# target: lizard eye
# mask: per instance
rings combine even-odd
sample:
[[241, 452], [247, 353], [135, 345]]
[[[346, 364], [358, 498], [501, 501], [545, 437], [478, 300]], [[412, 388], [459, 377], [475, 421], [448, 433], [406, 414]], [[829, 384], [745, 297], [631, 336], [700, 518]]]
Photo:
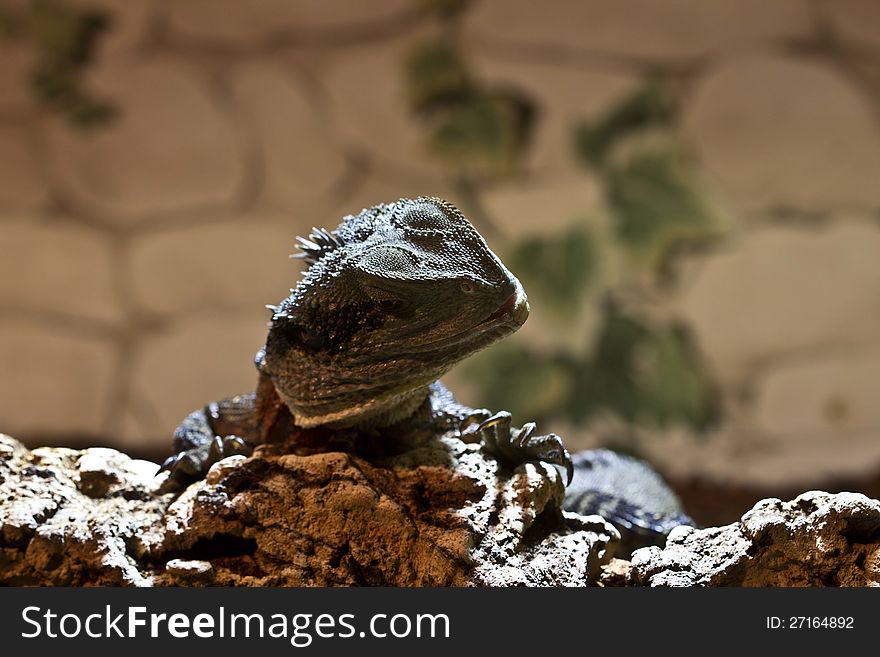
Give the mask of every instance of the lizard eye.
[[467, 281], [462, 281], [460, 284], [461, 291], [467, 294], [470, 294], [474, 292], [475, 288], [473, 284]]

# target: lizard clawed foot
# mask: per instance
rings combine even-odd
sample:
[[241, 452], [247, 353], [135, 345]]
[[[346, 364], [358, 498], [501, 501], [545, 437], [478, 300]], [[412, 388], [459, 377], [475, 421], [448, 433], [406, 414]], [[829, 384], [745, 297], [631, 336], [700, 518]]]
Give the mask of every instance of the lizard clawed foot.
[[466, 418], [460, 435], [466, 439], [471, 436], [479, 436], [485, 448], [510, 468], [529, 461], [541, 461], [565, 469], [567, 487], [572, 481], [574, 469], [570, 453], [564, 446], [560, 437], [553, 433], [535, 436], [536, 424], [530, 421], [518, 429], [511, 427], [512, 416], [507, 411], [501, 411], [478, 423], [473, 422], [473, 417]]
[[209, 442], [178, 453], [167, 458], [162, 464], [157, 474], [168, 470], [170, 475], [163, 489], [181, 488], [204, 477], [207, 472], [213, 464], [229, 456], [236, 455], [250, 455], [252, 448], [243, 438], [234, 435], [224, 437], [216, 436]]

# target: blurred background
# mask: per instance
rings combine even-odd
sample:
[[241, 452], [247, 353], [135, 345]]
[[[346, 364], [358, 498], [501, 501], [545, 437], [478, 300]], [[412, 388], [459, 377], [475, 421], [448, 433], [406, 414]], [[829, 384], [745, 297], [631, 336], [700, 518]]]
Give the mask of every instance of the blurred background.
[[520, 333], [461, 365], [446, 381], [463, 403], [513, 411], [515, 421], [538, 420], [540, 430], [561, 433], [571, 450], [605, 445], [647, 458], [671, 481], [698, 522], [719, 523], [737, 518], [761, 496], [790, 496], [812, 487], [880, 494], [880, 4], [871, 0], [472, 0], [0, 0], [0, 430], [32, 445], [107, 445], [158, 461], [169, 454], [171, 431], [188, 412], [211, 400], [254, 389], [253, 355], [264, 340], [268, 310], [298, 281], [300, 264], [288, 259], [296, 236], [379, 202], [421, 194], [442, 196], [460, 206], [523, 283], [530, 297], [532, 315]]

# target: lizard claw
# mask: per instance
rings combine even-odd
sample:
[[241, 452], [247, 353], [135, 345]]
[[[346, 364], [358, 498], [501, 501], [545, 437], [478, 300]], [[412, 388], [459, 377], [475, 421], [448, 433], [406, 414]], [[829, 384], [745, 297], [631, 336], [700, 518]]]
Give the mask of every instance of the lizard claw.
[[167, 458], [157, 471], [157, 475], [165, 471], [170, 473], [167, 484], [164, 488], [182, 488], [203, 477], [212, 465], [226, 457], [238, 454], [249, 455], [252, 449], [245, 440], [240, 437], [232, 435], [223, 437], [217, 435], [209, 442], [178, 453]]
[[477, 424], [470, 424], [461, 432], [463, 437], [479, 435], [486, 449], [506, 464], [513, 467], [522, 463], [532, 461], [542, 461], [564, 469], [566, 476], [566, 487], [571, 483], [574, 473], [574, 468], [571, 456], [559, 436], [553, 433], [535, 436], [536, 426], [535, 422], [528, 422], [519, 429], [511, 428], [512, 415], [505, 411], [501, 411]]

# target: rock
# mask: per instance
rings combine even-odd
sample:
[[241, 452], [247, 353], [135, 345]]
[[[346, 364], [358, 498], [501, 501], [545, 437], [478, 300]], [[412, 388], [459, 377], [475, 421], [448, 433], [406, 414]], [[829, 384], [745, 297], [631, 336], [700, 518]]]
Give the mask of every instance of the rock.
[[73, 586], [96, 585], [151, 585], [152, 573], [143, 564], [148, 551], [146, 545], [162, 536], [155, 533], [171, 497], [155, 494], [155, 464], [134, 460], [114, 450], [97, 448], [82, 450], [59, 448], [41, 448], [30, 451], [8, 436], [0, 434], [0, 585], [52, 585]]
[[819, 491], [809, 491], [788, 502], [773, 498], [760, 501], [736, 524], [699, 530], [681, 526], [670, 533], [665, 548], [649, 547], [633, 552], [629, 584], [655, 586], [880, 586], [880, 502], [858, 493], [831, 494]]
[[618, 538], [617, 531], [598, 516], [586, 517], [558, 511], [563, 490], [559, 476], [531, 463], [520, 467], [509, 477], [502, 475], [493, 459], [486, 458], [477, 445], [468, 445], [455, 438], [445, 437], [414, 445], [401, 454], [371, 462], [353, 454], [332, 452], [304, 455], [285, 453], [285, 446], [263, 444], [251, 458], [233, 465], [222, 479], [214, 472], [208, 480], [194, 484], [169, 507], [165, 520], [165, 538], [161, 548], [163, 557], [197, 558], [213, 554], [214, 583], [225, 586], [341, 586], [364, 585], [399, 586], [516, 586], [587, 585], [597, 578], [602, 564], [610, 559]]
[[[30, 451], [10, 437], [0, 434], [0, 585], [258, 586], [349, 585], [420, 586], [623, 586], [880, 586], [880, 502], [857, 493], [805, 492], [790, 502], [763, 499], [736, 524], [704, 529], [681, 526], [670, 532], [665, 548], [651, 547], [634, 551], [631, 562], [613, 558], [620, 534], [598, 516], [583, 516], [558, 510], [563, 487], [557, 472], [527, 463], [509, 473], [475, 446], [448, 435], [411, 444], [397, 454], [371, 457], [339, 452], [290, 453], [291, 444], [276, 443], [260, 446], [252, 458], [232, 457], [215, 464], [208, 477], [179, 494], [159, 494], [166, 475], [155, 476], [157, 466], [110, 449], [41, 448]], [[317, 446], [320, 432], [300, 433], [300, 452], [310, 439]]]
[[600, 584], [603, 586], [625, 586], [630, 573], [632, 569], [632, 562], [623, 559], [613, 558], [602, 567], [602, 571], [600, 577]]
[[225, 458], [212, 465], [208, 471], [205, 478], [206, 483], [212, 485], [220, 483], [222, 479], [228, 475], [236, 468], [242, 465], [248, 458], [243, 455], [234, 455]]
[[166, 564], [165, 571], [171, 577], [178, 579], [182, 585], [198, 582], [203, 582], [207, 583], [213, 581], [214, 573], [212, 564], [208, 561], [194, 560], [173, 559]]
[[563, 485], [557, 471], [528, 463], [509, 473], [479, 449], [450, 436], [414, 443], [396, 455], [370, 459], [340, 451], [292, 455], [289, 444], [263, 444], [251, 458], [233, 457], [214, 464], [206, 480], [195, 483], [178, 497], [159, 492], [165, 476], [155, 477], [156, 464], [134, 460], [114, 450], [45, 448], [29, 451], [8, 436], [0, 436], [0, 585], [273, 585], [514, 586], [587, 585], [597, 580], [603, 564], [610, 559], [620, 536], [604, 519], [560, 512]]

